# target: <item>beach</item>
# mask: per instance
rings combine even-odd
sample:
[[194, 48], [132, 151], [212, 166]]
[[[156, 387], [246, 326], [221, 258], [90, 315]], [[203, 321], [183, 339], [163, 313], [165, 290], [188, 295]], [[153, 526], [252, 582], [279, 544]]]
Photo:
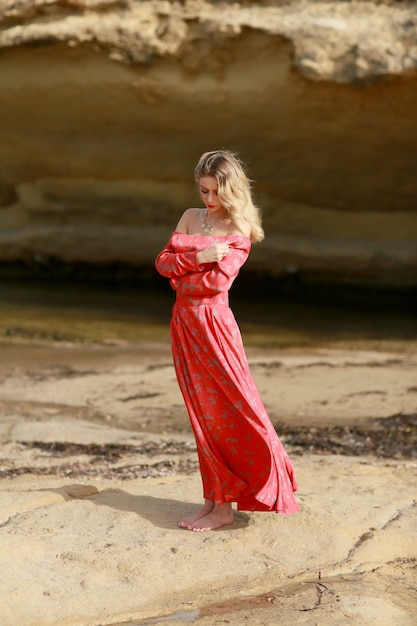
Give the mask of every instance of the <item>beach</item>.
[[2, 344], [1, 379], [0, 566], [1, 626], [95, 626], [107, 624], [272, 624], [415, 624], [417, 565], [415, 486], [417, 474], [416, 438], [416, 343], [385, 344], [371, 350], [346, 346], [267, 348], [247, 347], [249, 362], [266, 407], [292, 459], [300, 487], [297, 496], [301, 512], [289, 517], [266, 513], [235, 513], [235, 524], [212, 532], [194, 533], [179, 528], [176, 521], [199, 506], [202, 499], [195, 444], [177, 385], [168, 341], [90, 343], [9, 341]]
[[[1, 0], [0, 5], [0, 113], [3, 135], [0, 157], [0, 626], [193, 626], [417, 626], [417, 236], [417, 87], [417, 4], [408, 1], [284, 0], [228, 2], [209, 0]], [[234, 523], [206, 533], [180, 529], [177, 522], [201, 507], [203, 495], [195, 442], [173, 367], [169, 326], [175, 294], [154, 261], [175, 232], [226, 237], [249, 233], [248, 191], [261, 212], [265, 241], [251, 228], [251, 252], [230, 292], [230, 304], [240, 328], [251, 371], [273, 425], [295, 468], [299, 513], [289, 516], [260, 512], [235, 512]], [[202, 154], [221, 149], [237, 153], [249, 178], [217, 178], [213, 205], [194, 170]], [[197, 229], [180, 216], [199, 207], [208, 209]], [[218, 277], [232, 276], [227, 257]], [[230, 335], [215, 331], [223, 346]], [[240, 404], [227, 398], [233, 412]]]

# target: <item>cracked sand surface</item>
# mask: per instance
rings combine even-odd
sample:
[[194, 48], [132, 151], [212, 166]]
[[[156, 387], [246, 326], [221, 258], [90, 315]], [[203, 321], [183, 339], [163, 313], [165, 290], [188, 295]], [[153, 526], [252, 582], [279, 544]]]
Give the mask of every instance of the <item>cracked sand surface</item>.
[[[86, 350], [82, 359], [62, 347], [37, 351], [37, 364], [26, 367], [24, 361], [2, 369], [0, 435], [2, 443], [2, 468], [32, 466], [33, 472], [0, 481], [0, 572], [0, 626], [97, 626], [101, 624], [165, 624], [194, 623], [199, 626], [224, 624], [263, 626], [276, 623], [353, 625], [413, 626], [417, 601], [417, 508], [415, 504], [417, 462], [412, 458], [381, 459], [374, 456], [316, 455], [308, 452], [292, 454], [299, 484], [300, 515], [284, 517], [259, 513], [237, 513], [233, 526], [210, 533], [192, 533], [177, 528], [177, 520], [200, 504], [202, 492], [191, 434], [181, 416], [177, 392], [170, 385], [172, 374], [167, 351], [124, 354], [121, 362], [114, 351]], [[333, 407], [336, 422], [343, 424], [414, 409], [415, 359], [412, 353], [398, 354], [318, 350], [284, 352], [274, 356], [258, 351], [250, 355], [251, 365], [267, 404], [288, 423], [296, 402], [304, 407], [302, 422], [311, 426], [329, 421]], [[133, 467], [161, 463], [158, 475], [149, 471], [146, 477], [106, 478], [107, 470], [127, 464]], [[95, 473], [89, 476], [57, 474], [36, 475], [34, 470], [60, 465], [77, 469], [77, 464], [89, 464]], [[386, 392], [384, 405], [376, 403], [371, 414], [362, 407], [367, 390]], [[345, 397], [349, 411], [338, 411], [338, 399]], [[327, 396], [328, 402], [323, 413], [316, 399]], [[190, 461], [189, 473], [180, 471], [180, 462]], [[294, 399], [294, 387], [298, 380], [298, 395]], [[126, 456], [116, 456], [126, 446]]]

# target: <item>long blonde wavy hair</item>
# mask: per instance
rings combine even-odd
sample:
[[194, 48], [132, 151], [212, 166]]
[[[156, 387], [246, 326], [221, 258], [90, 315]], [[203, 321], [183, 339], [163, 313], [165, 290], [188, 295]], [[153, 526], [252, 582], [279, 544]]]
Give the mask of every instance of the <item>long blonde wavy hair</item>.
[[218, 197], [232, 222], [240, 229], [246, 221], [251, 226], [250, 238], [251, 242], [261, 242], [265, 237], [261, 221], [261, 212], [252, 200], [251, 183], [245, 172], [243, 164], [235, 153], [225, 150], [217, 150], [204, 153], [200, 158], [194, 172], [195, 181], [198, 185], [201, 177], [211, 176], [216, 179], [218, 187]]

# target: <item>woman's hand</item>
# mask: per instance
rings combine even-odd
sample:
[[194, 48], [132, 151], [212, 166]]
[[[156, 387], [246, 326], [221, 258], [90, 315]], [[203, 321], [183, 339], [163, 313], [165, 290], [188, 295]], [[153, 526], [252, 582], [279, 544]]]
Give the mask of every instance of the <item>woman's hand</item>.
[[210, 246], [198, 252], [196, 258], [199, 265], [201, 264], [221, 261], [229, 252], [229, 247], [228, 243], [218, 243]]

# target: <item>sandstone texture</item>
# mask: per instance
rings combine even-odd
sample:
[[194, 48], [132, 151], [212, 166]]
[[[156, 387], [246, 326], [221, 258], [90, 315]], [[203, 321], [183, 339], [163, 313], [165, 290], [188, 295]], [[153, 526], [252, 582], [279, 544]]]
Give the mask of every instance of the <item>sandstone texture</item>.
[[267, 240], [254, 248], [247, 269], [277, 276], [292, 274], [379, 285], [415, 285], [417, 281], [417, 74], [417, 8], [414, 2], [239, 2], [99, 0], [3, 0], [0, 9], [0, 262], [48, 267], [57, 263], [150, 267], [185, 207], [201, 205], [193, 185], [192, 171], [201, 152], [221, 147], [236, 150], [249, 165], [257, 201], [263, 211]]
[[[202, 494], [194, 440], [179, 396], [168, 343], [159, 345], [140, 344], [126, 348], [93, 345], [9, 344], [0, 366], [0, 622], [1, 626], [138, 626], [147, 624], [213, 626], [224, 624], [260, 626], [330, 624], [338, 626], [415, 624], [417, 565], [415, 484], [417, 471], [415, 450], [402, 455], [399, 430], [384, 454], [354, 452], [320, 453], [283, 438], [294, 462], [300, 487], [297, 497], [302, 511], [290, 517], [259, 513], [236, 513], [235, 524], [210, 533], [192, 533], [179, 528], [176, 521], [200, 505]], [[398, 414], [409, 415], [410, 442], [416, 439], [415, 374], [417, 355], [415, 342], [397, 351], [350, 350], [347, 346], [335, 348], [250, 351], [250, 365], [272, 418], [297, 429], [304, 424], [312, 436], [324, 423], [343, 427], [345, 434], [337, 437], [332, 429], [329, 440], [349, 445], [349, 427]]]

